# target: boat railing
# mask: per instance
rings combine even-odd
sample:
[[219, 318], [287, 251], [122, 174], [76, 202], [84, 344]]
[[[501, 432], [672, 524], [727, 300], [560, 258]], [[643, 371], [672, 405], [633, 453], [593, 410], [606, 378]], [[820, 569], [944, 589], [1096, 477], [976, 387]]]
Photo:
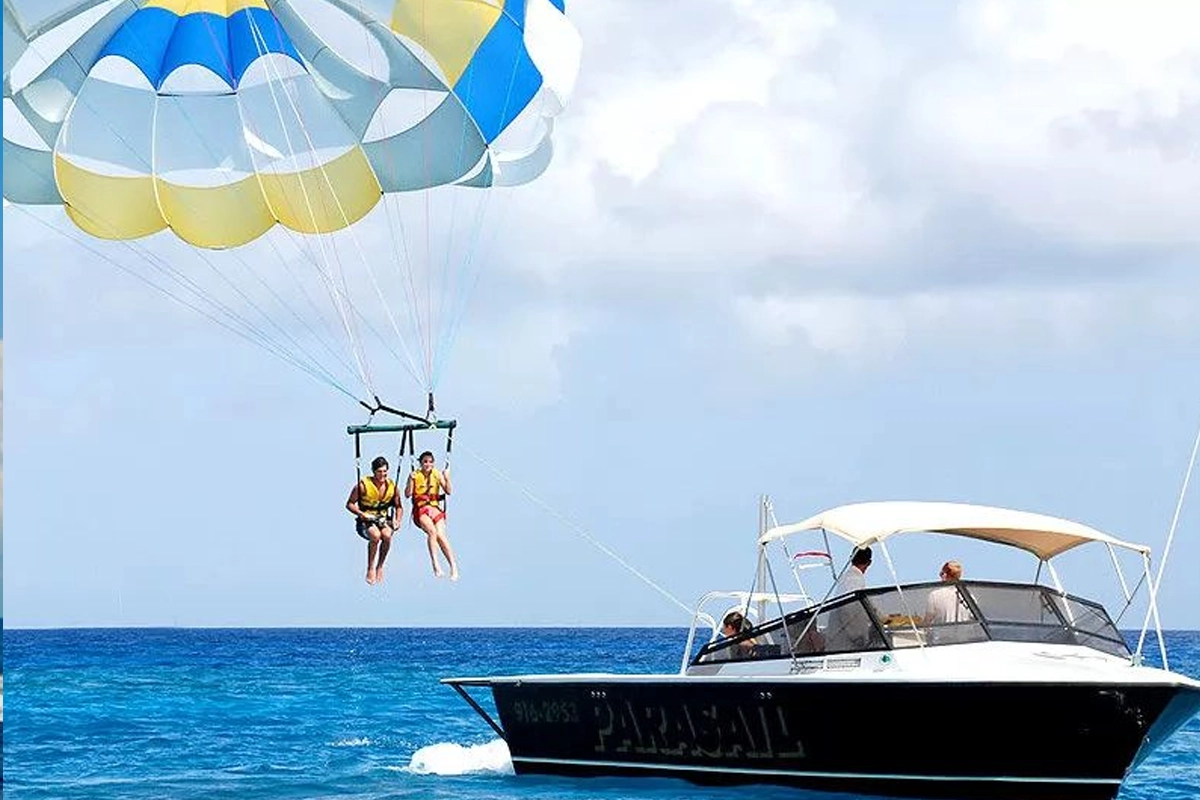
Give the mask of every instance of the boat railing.
[[[708, 592], [700, 598], [695, 607], [686, 642], [680, 669], [682, 674], [692, 661], [698, 631], [702, 625], [709, 629], [706, 647], [722, 640], [721, 631], [723, 618], [731, 611], [740, 611], [749, 624], [750, 630], [758, 626], [758, 609], [774, 603], [779, 610], [781, 619], [786, 614], [788, 607], [805, 607], [813, 601], [807, 594], [751, 592], [739, 590], [718, 590]], [[724, 610], [714, 616], [708, 609], [716, 601], [723, 601]], [[756, 651], [759, 657], [767, 657], [770, 647]], [[745, 641], [745, 636], [738, 636], [737, 641]]]

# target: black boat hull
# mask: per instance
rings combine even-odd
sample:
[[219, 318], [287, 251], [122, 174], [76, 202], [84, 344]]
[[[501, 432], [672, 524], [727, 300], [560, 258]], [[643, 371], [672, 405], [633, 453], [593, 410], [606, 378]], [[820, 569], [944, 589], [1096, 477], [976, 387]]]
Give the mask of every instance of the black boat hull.
[[932, 683], [753, 681], [597, 681], [521, 681], [490, 684], [515, 772], [580, 776], [671, 776], [702, 784], [776, 783], [817, 790], [903, 797], [1009, 800], [1112, 800], [1128, 770], [1200, 709], [1200, 691], [1173, 685], [1110, 686], [1069, 683]]

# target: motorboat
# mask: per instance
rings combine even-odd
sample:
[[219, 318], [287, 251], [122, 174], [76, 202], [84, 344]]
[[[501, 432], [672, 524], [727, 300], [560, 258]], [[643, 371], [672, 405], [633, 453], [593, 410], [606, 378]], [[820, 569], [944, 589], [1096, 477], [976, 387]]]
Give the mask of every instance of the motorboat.
[[[696, 604], [678, 672], [660, 674], [576, 673], [444, 678], [508, 744], [514, 772], [580, 776], [673, 776], [701, 784], [780, 783], [812, 790], [904, 797], [1016, 800], [1111, 800], [1131, 772], [1200, 709], [1200, 681], [1170, 670], [1151, 578], [1151, 548], [1118, 539], [1079, 522], [1024, 511], [960, 503], [893, 501], [842, 505], [793, 524], [778, 525], [765, 497], [757, 539], [758, 573], [750, 591], [709, 592]], [[895, 577], [889, 543], [920, 533], [966, 537], [1029, 553], [1037, 560], [1033, 581], [948, 580], [837, 590], [853, 557], [838, 571], [829, 548], [792, 553], [786, 546], [795, 536], [820, 536], [856, 553], [881, 552]], [[1127, 607], [1145, 587], [1146, 616], [1136, 643], [1128, 642], [1103, 605], [1064, 590], [1054, 560], [1084, 545], [1108, 549]], [[781, 546], [793, 567], [801, 554], [827, 563], [835, 584], [819, 599], [801, 589], [781, 592], [766, 549]], [[725, 615], [708, 613], [714, 602], [742, 613], [743, 629], [722, 632]], [[1140, 565], [1142, 576], [1131, 589], [1119, 555]], [[1158, 665], [1144, 651], [1151, 626], [1157, 634]], [[471, 690], [490, 689], [495, 717], [476, 699]]]

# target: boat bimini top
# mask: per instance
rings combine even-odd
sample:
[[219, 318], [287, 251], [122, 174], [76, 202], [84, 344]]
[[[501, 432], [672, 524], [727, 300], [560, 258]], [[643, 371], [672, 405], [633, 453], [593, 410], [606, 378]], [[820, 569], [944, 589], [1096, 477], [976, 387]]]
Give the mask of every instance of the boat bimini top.
[[[1133, 661], [1140, 662], [1143, 643], [1153, 617], [1164, 668], [1168, 667], [1156, 599], [1157, 587], [1150, 574], [1151, 547], [1122, 540], [1081, 523], [1048, 515], [991, 506], [949, 502], [905, 501], [878, 501], [844, 505], [827, 510], [795, 523], [767, 526], [764, 521], [758, 539], [761, 560], [767, 545], [798, 533], [817, 531], [838, 536], [856, 549], [879, 545], [895, 578], [886, 541], [899, 534], [932, 533], [965, 537], [1013, 547], [1031, 553], [1045, 566], [1058, 591], [1066, 592], [1050, 560], [1083, 544], [1098, 543], [1107, 547], [1127, 604], [1134, 598], [1115, 552], [1117, 548], [1139, 554], [1144, 574], [1138, 585], [1144, 582], [1149, 586], [1149, 601]], [[764, 498], [768, 515], [774, 522], [768, 499]]]
[[929, 532], [963, 536], [1012, 546], [1031, 552], [1044, 562], [1077, 546], [1090, 542], [1099, 542], [1149, 555], [1150, 547], [1120, 540], [1080, 523], [1041, 514], [980, 505], [940, 502], [884, 501], [846, 505], [822, 512], [798, 523], [772, 527], [759, 537], [762, 545], [793, 533], [821, 529], [837, 535], [858, 548], [870, 546], [898, 534], [914, 532]]

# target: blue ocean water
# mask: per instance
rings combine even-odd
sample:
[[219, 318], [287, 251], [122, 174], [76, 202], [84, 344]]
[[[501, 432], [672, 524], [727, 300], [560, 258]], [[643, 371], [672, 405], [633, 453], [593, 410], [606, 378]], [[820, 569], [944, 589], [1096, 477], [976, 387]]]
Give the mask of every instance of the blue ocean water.
[[[745, 800], [745, 789], [701, 789], [670, 779], [570, 779], [513, 776], [504, 745], [452, 689], [437, 683], [440, 677], [535, 671], [613, 670], [623, 672], [677, 670], [686, 631], [671, 629], [454, 629], [189, 629], [4, 631], [4, 795], [7, 800], [94, 798], [198, 798], [364, 800], [407, 797], [494, 800], [607, 800], [697, 797]], [[1195, 800], [1200, 797], [1200, 718], [1195, 718], [1126, 783], [1120, 800]], [[1166, 641], [1174, 670], [1200, 676], [1200, 632], [1169, 632]], [[755, 800], [829, 798], [788, 788], [756, 787]]]

